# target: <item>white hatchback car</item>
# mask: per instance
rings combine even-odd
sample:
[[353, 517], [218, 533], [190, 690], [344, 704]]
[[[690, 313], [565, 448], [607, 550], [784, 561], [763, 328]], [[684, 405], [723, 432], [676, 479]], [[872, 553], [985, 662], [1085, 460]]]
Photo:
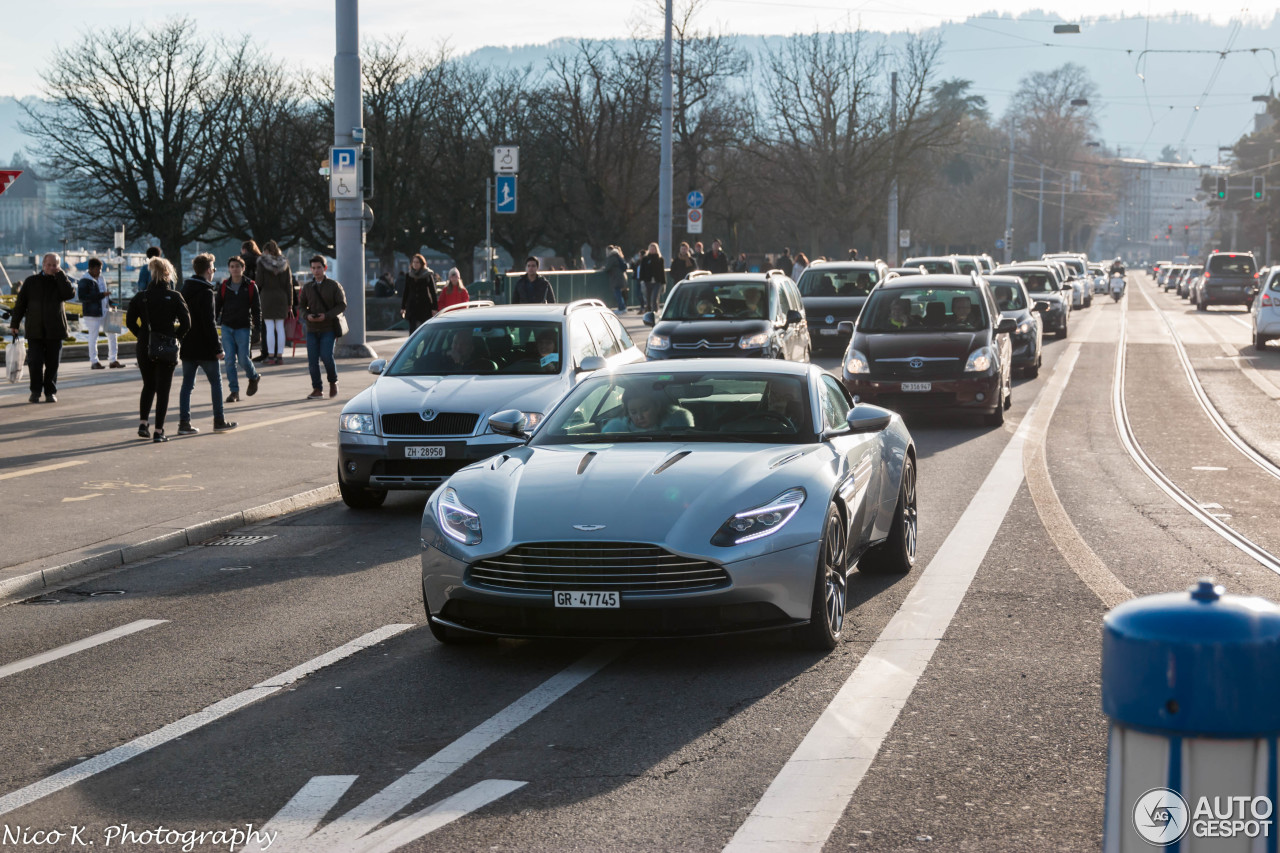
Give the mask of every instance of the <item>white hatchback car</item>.
[[1256, 349], [1262, 350], [1269, 339], [1280, 339], [1280, 264], [1263, 270], [1259, 277], [1261, 284], [1260, 289], [1251, 307], [1253, 342]]

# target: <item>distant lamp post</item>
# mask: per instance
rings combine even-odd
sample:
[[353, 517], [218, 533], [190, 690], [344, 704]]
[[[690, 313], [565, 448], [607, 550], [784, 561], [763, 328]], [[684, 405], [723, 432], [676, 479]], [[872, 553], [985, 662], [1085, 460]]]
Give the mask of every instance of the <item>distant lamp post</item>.
[[1053, 30], [1054, 34], [1080, 34], [1081, 30], [1079, 24], [1059, 24], [1054, 26]]

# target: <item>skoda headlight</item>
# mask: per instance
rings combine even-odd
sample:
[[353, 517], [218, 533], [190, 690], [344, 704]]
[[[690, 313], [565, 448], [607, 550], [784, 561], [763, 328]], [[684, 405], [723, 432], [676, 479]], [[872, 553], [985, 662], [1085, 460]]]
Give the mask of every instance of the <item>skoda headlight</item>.
[[439, 526], [445, 534], [456, 541], [464, 544], [473, 545], [481, 541], [482, 535], [480, 518], [476, 512], [461, 502], [455, 490], [448, 487], [437, 502], [436, 513]]
[[764, 347], [768, 345], [770, 336], [767, 331], [742, 336], [739, 341], [739, 347], [742, 349], [752, 349]]
[[972, 352], [968, 359], [965, 368], [965, 372], [987, 372], [991, 367], [994, 361], [991, 348], [984, 346]]
[[668, 336], [657, 334], [650, 334], [647, 345], [648, 349], [661, 351], [666, 350], [670, 347], [670, 340]]
[[806, 492], [801, 488], [794, 488], [783, 493], [764, 505], [736, 513], [725, 522], [713, 537], [712, 544], [725, 547], [738, 545], [772, 535], [784, 526], [796, 513], [806, 499]]
[[869, 362], [866, 355], [856, 350], [851, 350], [845, 364], [846, 371], [850, 374], [864, 374], [869, 373]]
[[370, 435], [376, 434], [375, 427], [375, 420], [373, 414], [357, 413], [345, 413], [340, 416], [340, 431], [345, 432]]

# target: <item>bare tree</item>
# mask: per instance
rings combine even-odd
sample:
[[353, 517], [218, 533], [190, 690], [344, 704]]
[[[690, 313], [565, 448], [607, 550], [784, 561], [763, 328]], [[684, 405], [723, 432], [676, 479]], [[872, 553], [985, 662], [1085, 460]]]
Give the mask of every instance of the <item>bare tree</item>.
[[87, 228], [102, 233], [121, 221], [133, 232], [154, 234], [168, 258], [179, 259], [182, 245], [212, 231], [216, 207], [210, 203], [231, 152], [233, 120], [242, 114], [247, 73], [246, 40], [232, 45], [198, 36], [193, 21], [179, 17], [150, 29], [124, 28], [95, 34], [72, 49], [56, 50], [50, 68], [43, 72], [44, 100], [23, 104], [27, 117], [22, 130], [37, 139], [41, 166], [64, 181], [69, 192], [66, 206]]

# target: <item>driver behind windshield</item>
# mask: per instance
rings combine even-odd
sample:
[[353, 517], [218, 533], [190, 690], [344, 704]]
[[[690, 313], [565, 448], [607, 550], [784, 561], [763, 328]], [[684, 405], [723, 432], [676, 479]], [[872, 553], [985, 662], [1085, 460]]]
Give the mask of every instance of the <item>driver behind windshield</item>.
[[748, 288], [743, 291], [744, 306], [739, 313], [740, 317], [754, 319], [763, 319], [765, 316], [765, 307], [763, 299], [763, 291], [759, 288]]
[[607, 422], [601, 433], [641, 433], [668, 430], [693, 429], [694, 419], [690, 411], [669, 401], [666, 397], [655, 392], [629, 387], [624, 390], [622, 396], [623, 416], [614, 418]]
[[473, 333], [470, 329], [461, 329], [454, 334], [450, 348], [445, 355], [445, 361], [447, 366], [454, 369], [464, 368], [475, 369], [487, 364], [488, 360], [479, 352]]

